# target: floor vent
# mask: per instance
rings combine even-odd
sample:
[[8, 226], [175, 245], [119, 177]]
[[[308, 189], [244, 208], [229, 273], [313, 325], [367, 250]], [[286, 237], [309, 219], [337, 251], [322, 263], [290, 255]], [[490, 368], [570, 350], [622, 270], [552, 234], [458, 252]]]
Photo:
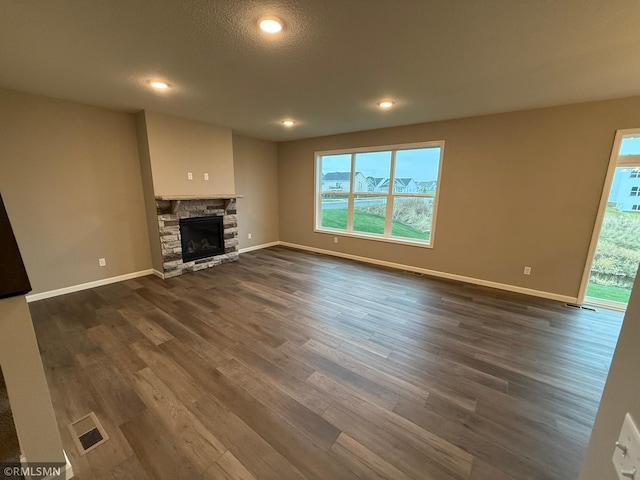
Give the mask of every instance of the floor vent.
[[85, 454], [108, 440], [109, 438], [100, 422], [95, 414], [92, 412], [69, 425], [69, 429], [72, 437], [81, 455]]
[[590, 311], [597, 312], [596, 308], [595, 308], [588, 306], [583, 306], [575, 304], [570, 303], [566, 303], [565, 306], [573, 308], [586, 310]]
[[405, 270], [402, 272], [405, 274], [416, 276], [425, 276], [425, 274], [420, 272], [413, 271], [409, 271]]

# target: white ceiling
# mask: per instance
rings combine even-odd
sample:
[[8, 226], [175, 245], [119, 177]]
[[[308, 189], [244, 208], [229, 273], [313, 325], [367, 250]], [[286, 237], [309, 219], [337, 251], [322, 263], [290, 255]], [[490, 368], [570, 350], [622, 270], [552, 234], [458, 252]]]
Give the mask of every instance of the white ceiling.
[[[203, 0], [0, 0], [0, 87], [130, 111], [148, 109], [229, 127], [242, 134], [278, 141], [398, 125], [640, 94], [640, 1], [634, 0]], [[266, 14], [282, 18], [285, 28], [278, 37], [269, 37], [257, 29], [257, 20]], [[162, 94], [149, 89], [149, 80], [166, 80], [173, 88]], [[380, 111], [374, 104], [386, 96], [397, 101], [392, 111]], [[285, 116], [295, 118], [298, 124], [289, 130], [279, 123]]]

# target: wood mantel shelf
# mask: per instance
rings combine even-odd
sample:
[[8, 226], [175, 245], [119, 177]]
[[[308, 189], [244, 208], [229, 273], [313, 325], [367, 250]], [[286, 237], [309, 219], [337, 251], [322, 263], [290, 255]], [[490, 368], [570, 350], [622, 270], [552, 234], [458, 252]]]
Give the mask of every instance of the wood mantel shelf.
[[245, 195], [229, 194], [217, 194], [213, 195], [178, 195], [156, 196], [155, 199], [158, 200], [169, 200], [167, 201], [176, 200], [196, 200], [219, 199], [230, 199], [243, 198]]
[[156, 196], [155, 201], [170, 201], [171, 205], [170, 209], [171, 213], [175, 213], [178, 207], [182, 201], [201, 200], [224, 200], [224, 208], [225, 214], [232, 200], [245, 197], [243, 195], [231, 194], [218, 194], [214, 195], [176, 195]]

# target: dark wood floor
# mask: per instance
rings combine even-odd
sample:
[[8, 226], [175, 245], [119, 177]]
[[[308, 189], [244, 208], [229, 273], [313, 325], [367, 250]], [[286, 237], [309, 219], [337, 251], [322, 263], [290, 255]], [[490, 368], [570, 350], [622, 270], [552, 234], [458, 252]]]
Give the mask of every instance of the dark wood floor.
[[[41, 301], [30, 305], [64, 445], [79, 479], [365, 479], [573, 479], [578, 475], [623, 315], [605, 310], [594, 312], [569, 308], [559, 303], [458, 283], [433, 279], [283, 248], [272, 248], [242, 255], [239, 262], [164, 281], [151, 276]], [[95, 411], [111, 439], [86, 455], [80, 456], [70, 437], [66, 424]]]

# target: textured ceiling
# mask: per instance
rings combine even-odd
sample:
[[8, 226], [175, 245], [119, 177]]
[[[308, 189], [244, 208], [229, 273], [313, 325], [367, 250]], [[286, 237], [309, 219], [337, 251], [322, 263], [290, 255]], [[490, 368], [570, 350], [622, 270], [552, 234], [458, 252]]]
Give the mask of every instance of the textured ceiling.
[[[242, 134], [273, 140], [285, 140], [367, 129], [640, 94], [640, 0], [302, 0], [280, 1], [218, 0], [0, 0], [0, 86], [12, 89], [129, 111], [148, 109], [230, 127]], [[274, 14], [285, 22], [281, 34], [272, 38], [256, 29], [259, 17]], [[163, 93], [152, 91], [147, 84], [152, 79], [166, 80], [173, 88]], [[392, 97], [397, 103], [391, 111], [379, 111], [374, 102], [384, 97]], [[295, 118], [299, 124], [288, 130], [279, 123], [285, 117]]]

